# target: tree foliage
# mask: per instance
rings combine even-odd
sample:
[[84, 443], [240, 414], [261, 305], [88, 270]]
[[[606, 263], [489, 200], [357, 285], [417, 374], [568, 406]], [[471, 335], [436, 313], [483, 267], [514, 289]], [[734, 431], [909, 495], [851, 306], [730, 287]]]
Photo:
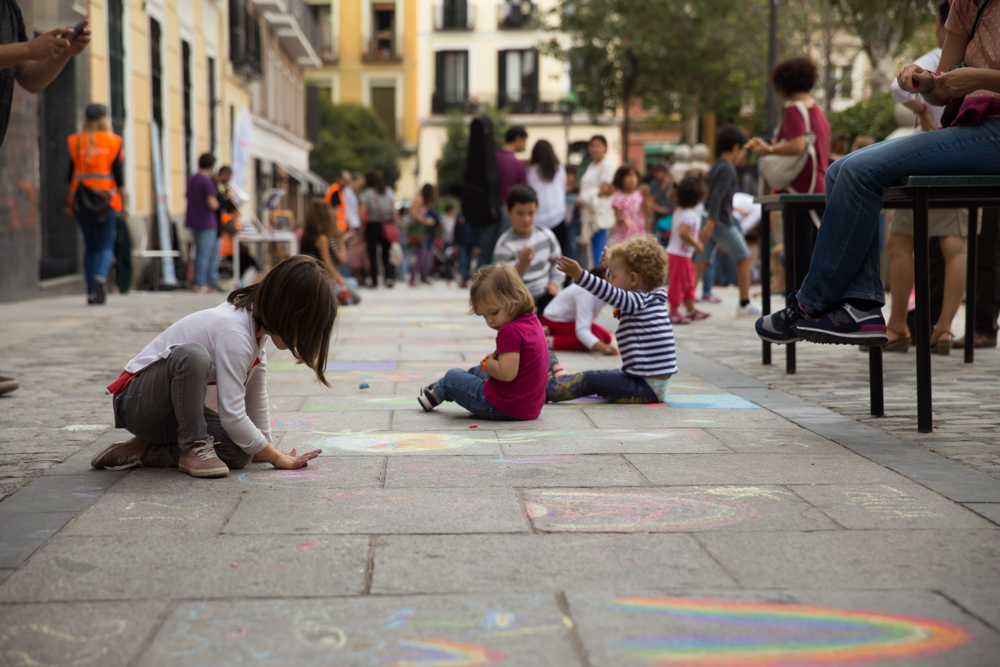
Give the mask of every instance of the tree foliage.
[[343, 169], [363, 172], [374, 171], [380, 172], [388, 185], [394, 186], [400, 175], [398, 164], [399, 149], [390, 139], [386, 130], [375, 114], [368, 108], [358, 104], [335, 104], [321, 96], [320, 103], [320, 134], [310, 155], [310, 168], [329, 182], [334, 182]]
[[894, 118], [895, 102], [888, 93], [880, 93], [845, 110], [831, 114], [828, 119], [830, 125], [831, 133], [844, 132], [850, 137], [851, 142], [859, 135], [872, 135], [877, 141], [881, 141], [898, 128]]

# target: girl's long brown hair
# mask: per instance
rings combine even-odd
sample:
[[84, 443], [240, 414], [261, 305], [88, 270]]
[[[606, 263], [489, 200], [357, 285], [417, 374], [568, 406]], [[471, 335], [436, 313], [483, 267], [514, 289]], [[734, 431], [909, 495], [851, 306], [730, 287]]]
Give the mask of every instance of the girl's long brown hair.
[[324, 373], [329, 353], [330, 342], [337, 316], [337, 300], [328, 273], [319, 261], [309, 255], [297, 255], [284, 260], [271, 269], [259, 283], [233, 291], [226, 300], [236, 307], [250, 311], [257, 325], [268, 333], [281, 337], [298, 362], [307, 365], [325, 386], [330, 387]]
[[310, 203], [305, 215], [303, 234], [303, 240], [313, 241], [321, 235], [325, 235], [329, 238], [334, 239], [339, 238], [339, 233], [332, 208], [326, 200], [320, 197], [315, 197]]

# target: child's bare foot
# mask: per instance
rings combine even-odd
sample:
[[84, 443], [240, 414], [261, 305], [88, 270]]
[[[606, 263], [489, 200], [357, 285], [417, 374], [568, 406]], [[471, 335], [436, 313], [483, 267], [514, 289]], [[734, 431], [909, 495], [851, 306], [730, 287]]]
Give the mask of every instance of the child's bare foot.
[[229, 468], [217, 455], [214, 448], [214, 439], [210, 436], [202, 441], [196, 441], [190, 450], [181, 455], [178, 466], [181, 471], [200, 478], [211, 477], [226, 477], [229, 473]]
[[134, 437], [127, 441], [115, 443], [106, 447], [91, 459], [91, 468], [102, 469], [119, 470], [138, 466], [142, 467], [142, 458], [149, 447], [148, 443]]

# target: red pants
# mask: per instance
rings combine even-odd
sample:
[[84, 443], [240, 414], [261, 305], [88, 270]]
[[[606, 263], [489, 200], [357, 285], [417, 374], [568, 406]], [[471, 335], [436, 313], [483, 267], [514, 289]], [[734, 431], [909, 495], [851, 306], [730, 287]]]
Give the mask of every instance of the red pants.
[[668, 254], [668, 300], [671, 312], [675, 312], [683, 302], [695, 300], [695, 273], [691, 258]]
[[[543, 326], [548, 328], [553, 338], [553, 349], [557, 351], [588, 351], [588, 348], [579, 341], [576, 335], [576, 325], [572, 322], [566, 323], [550, 321], [540, 315], [538, 316]], [[611, 334], [595, 322], [591, 327], [591, 332], [603, 343], [610, 344], [612, 340]]]

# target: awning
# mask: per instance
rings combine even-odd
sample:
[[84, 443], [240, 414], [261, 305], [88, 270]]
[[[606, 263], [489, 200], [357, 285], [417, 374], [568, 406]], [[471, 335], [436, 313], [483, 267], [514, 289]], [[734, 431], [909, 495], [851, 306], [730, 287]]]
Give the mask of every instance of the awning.
[[317, 174], [311, 170], [303, 171], [287, 165], [279, 163], [279, 166], [287, 172], [292, 177], [300, 183], [309, 185], [311, 192], [321, 195], [325, 193], [329, 186], [327, 182]]

